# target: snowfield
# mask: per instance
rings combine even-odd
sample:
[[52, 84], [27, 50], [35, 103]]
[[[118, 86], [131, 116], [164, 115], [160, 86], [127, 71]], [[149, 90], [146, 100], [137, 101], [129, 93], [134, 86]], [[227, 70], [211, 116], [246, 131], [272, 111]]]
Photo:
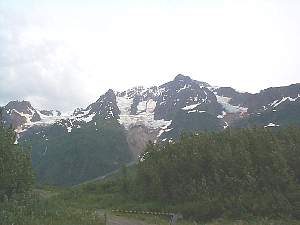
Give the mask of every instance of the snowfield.
[[246, 113], [248, 109], [244, 107], [231, 105], [229, 102], [231, 99], [231, 98], [223, 96], [216, 95], [217, 101], [222, 105], [225, 110], [225, 112], [230, 113]]
[[138, 104], [137, 109], [137, 115], [130, 115], [130, 112], [131, 106], [133, 102], [133, 98], [130, 98], [126, 96], [122, 97], [117, 97], [117, 103], [119, 110], [120, 108], [121, 114], [118, 116], [120, 117], [119, 122], [121, 124], [127, 129], [135, 125], [144, 125], [151, 128], [156, 129], [162, 128], [163, 127], [167, 125], [169, 126], [171, 122], [170, 121], [160, 120], [155, 120], [154, 117], [154, 111], [156, 106], [156, 102], [155, 101], [151, 99], [147, 101], [142, 101]]

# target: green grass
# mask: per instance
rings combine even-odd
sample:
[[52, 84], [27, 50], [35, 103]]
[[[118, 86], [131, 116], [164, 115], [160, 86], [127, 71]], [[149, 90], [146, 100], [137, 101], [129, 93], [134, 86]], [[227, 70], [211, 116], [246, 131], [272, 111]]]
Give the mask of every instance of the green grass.
[[45, 199], [44, 191], [39, 191], [29, 196], [18, 196], [11, 200], [4, 202], [0, 203], [0, 224], [3, 225], [69, 225], [99, 225], [104, 224], [102, 216], [97, 214], [94, 210], [90, 210], [85, 208], [78, 207], [74, 207], [70, 206], [67, 202], [57, 199], [59, 198], [51, 197], [55, 195], [47, 196]]
[[[275, 220], [266, 218], [250, 218], [246, 220], [219, 219], [207, 222], [198, 222], [194, 221], [184, 220], [181, 219], [177, 221], [176, 225], [299, 225], [300, 221], [295, 220], [287, 218], [283, 219], [279, 219]], [[169, 219], [165, 217], [148, 215], [136, 214], [118, 213], [114, 213], [114, 215], [120, 216], [124, 217], [137, 219], [145, 222], [146, 223], [153, 225], [157, 224], [158, 225], [169, 225]]]

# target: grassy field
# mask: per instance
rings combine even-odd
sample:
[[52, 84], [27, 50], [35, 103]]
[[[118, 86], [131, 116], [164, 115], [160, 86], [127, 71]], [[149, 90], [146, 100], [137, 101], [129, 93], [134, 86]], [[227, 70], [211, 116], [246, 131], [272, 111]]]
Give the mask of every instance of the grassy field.
[[[299, 225], [300, 221], [295, 220], [291, 219], [280, 219], [274, 220], [266, 218], [250, 218], [247, 220], [239, 220], [225, 219], [221, 219], [205, 222], [199, 222], [186, 220], [182, 219], [178, 220], [176, 224], [179, 225]], [[168, 225], [170, 224], [168, 219], [166, 218], [154, 216], [142, 215], [131, 215], [122, 213], [118, 213], [114, 215], [119, 215], [125, 217], [134, 218], [143, 221], [152, 225]]]
[[14, 199], [0, 204], [0, 224], [3, 225], [72, 225], [99, 225], [104, 224], [104, 218], [100, 216], [93, 210], [80, 207], [74, 207], [70, 206], [66, 201], [62, 201], [55, 197], [59, 193], [55, 192], [51, 192], [47, 190], [34, 190], [34, 192], [28, 196], [16, 196]]

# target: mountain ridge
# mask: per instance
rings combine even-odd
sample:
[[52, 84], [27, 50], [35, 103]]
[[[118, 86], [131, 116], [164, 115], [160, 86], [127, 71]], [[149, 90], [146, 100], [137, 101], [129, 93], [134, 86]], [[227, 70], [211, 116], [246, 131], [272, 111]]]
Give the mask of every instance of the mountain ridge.
[[[49, 182], [53, 184], [73, 184], [102, 175], [133, 160], [138, 160], [148, 142], [171, 142], [177, 139], [183, 131], [191, 132], [212, 131], [222, 130], [228, 127], [247, 127], [251, 126], [272, 127], [286, 126], [290, 124], [300, 125], [300, 84], [293, 84], [288, 86], [267, 88], [255, 94], [240, 92], [230, 87], [216, 87], [204, 82], [194, 80], [190, 77], [179, 74], [173, 80], [158, 86], [147, 87], [139, 86], [120, 92], [110, 89], [85, 108], [78, 108], [70, 115], [63, 115], [58, 111], [35, 110], [29, 102], [9, 102], [3, 109], [4, 121], [8, 124], [12, 121], [19, 137], [19, 141], [32, 146], [33, 164], [41, 182]], [[54, 177], [62, 172], [63, 180]], [[49, 170], [46, 165], [56, 168]], [[77, 173], [81, 174], [76, 180]]]
[[[135, 126], [143, 126], [157, 131], [157, 139], [164, 132], [174, 128], [173, 118], [180, 118], [187, 122], [190, 117], [201, 117], [192, 114], [202, 114], [203, 120], [208, 119], [212, 121], [218, 129], [221, 127], [225, 128], [229, 126], [237, 124], [241, 119], [253, 116], [253, 114], [260, 115], [269, 111], [276, 112], [276, 108], [281, 105], [286, 105], [292, 102], [297, 103], [300, 98], [300, 85], [299, 83], [278, 87], [271, 87], [254, 94], [246, 92], [241, 92], [231, 87], [220, 87], [212, 86], [206, 82], [194, 80], [188, 76], [178, 74], [174, 79], [161, 85], [149, 87], [137, 86], [124, 91], [114, 91], [110, 89], [102, 95], [94, 102], [88, 105], [85, 109], [81, 108], [75, 109], [72, 115], [63, 116], [58, 110], [35, 110], [28, 101], [12, 101], [3, 107], [3, 117], [5, 122], [13, 125], [17, 132], [21, 133], [32, 126], [47, 126], [56, 123], [65, 124], [67, 132], [72, 132], [72, 128], [79, 128], [82, 122], [88, 123], [97, 119], [97, 118], [106, 120], [115, 119], [127, 130]], [[198, 123], [195, 129], [206, 130], [212, 126], [202, 126]], [[271, 123], [281, 126], [277, 121], [270, 121], [260, 125], [266, 126]], [[182, 129], [177, 132], [181, 133]]]
[[[300, 85], [299, 83], [278, 87], [271, 87], [254, 94], [246, 92], [241, 92], [231, 87], [220, 87], [212, 86], [205, 82], [195, 80], [188, 76], [178, 74], [174, 79], [161, 85], [149, 87], [137, 86], [124, 91], [114, 91], [110, 89], [102, 95], [94, 102], [88, 105], [85, 109], [81, 108], [75, 109], [72, 115], [63, 116], [58, 110], [35, 110], [28, 101], [12, 101], [3, 107], [3, 117], [5, 122], [12, 125], [20, 135], [25, 130], [33, 126], [48, 126], [57, 123], [64, 124], [67, 132], [72, 132], [72, 128], [80, 128], [81, 124], [90, 122], [99, 119], [107, 120], [116, 119], [127, 131], [135, 126], [142, 126], [156, 131], [158, 137], [150, 139], [155, 142], [164, 132], [168, 132], [177, 126], [179, 134], [184, 129], [189, 130], [190, 126], [186, 127], [183, 125], [190, 120], [193, 130], [205, 130], [216, 127], [217, 129], [224, 128], [232, 125], [240, 126], [239, 121], [245, 118], [254, 118], [254, 115], [261, 115], [271, 111], [275, 113], [277, 107], [287, 105], [296, 104], [296, 109], [300, 96]], [[265, 124], [255, 123], [253, 124], [267, 126], [273, 124], [280, 126], [280, 122], [270, 120], [265, 122]], [[215, 126], [211, 126], [203, 120], [209, 119]], [[198, 125], [192, 124], [195, 119]], [[181, 119], [181, 125], [177, 125]], [[199, 119], [204, 121], [199, 123]], [[174, 118], [179, 121], [173, 121]]]

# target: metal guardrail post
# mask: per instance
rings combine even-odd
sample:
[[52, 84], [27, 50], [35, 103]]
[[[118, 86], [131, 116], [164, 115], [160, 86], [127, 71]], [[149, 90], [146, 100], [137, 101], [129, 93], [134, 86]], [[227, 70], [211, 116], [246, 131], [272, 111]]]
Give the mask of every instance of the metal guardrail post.
[[176, 223], [178, 219], [182, 219], [183, 218], [182, 214], [177, 214], [173, 213], [169, 215], [171, 216], [170, 220], [170, 225], [176, 225]]
[[175, 213], [161, 212], [155, 212], [141, 211], [127, 210], [123, 210], [113, 209], [112, 212], [121, 212], [125, 213], [142, 214], [146, 214], [155, 215], [155, 217], [159, 216], [160, 215], [166, 216], [170, 216], [170, 220], [169, 224], [172, 225], [176, 225], [177, 220], [183, 218], [183, 215], [179, 213]]

